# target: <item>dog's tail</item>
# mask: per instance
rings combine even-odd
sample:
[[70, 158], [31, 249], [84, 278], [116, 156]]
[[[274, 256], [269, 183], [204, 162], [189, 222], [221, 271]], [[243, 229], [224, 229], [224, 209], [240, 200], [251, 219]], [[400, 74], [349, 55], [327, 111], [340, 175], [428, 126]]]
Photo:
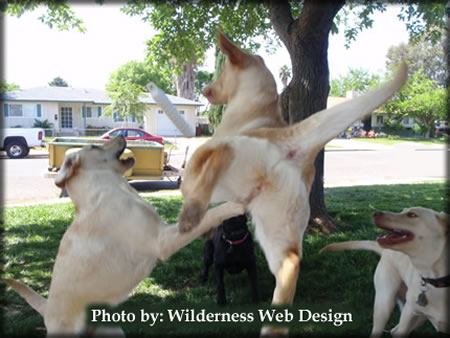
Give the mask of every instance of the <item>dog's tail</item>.
[[369, 92], [362, 96], [349, 100], [331, 108], [317, 112], [306, 119], [293, 125], [283, 128], [262, 128], [248, 133], [252, 136], [268, 138], [278, 145], [292, 158], [304, 159], [305, 155], [315, 154], [323, 148], [327, 142], [331, 140], [357, 120], [363, 119], [386, 101], [398, 90], [402, 87], [407, 78], [407, 74], [408, 68], [404, 61], [400, 66], [393, 79], [389, 82], [380, 87]]
[[4, 279], [5, 282], [12, 288], [22, 297], [27, 301], [29, 305], [43, 316], [44, 316], [47, 299], [46, 299], [30, 288], [21, 282], [10, 279]]
[[348, 241], [337, 243], [330, 244], [324, 247], [320, 251], [320, 253], [327, 251], [331, 251], [352, 250], [367, 250], [375, 252], [381, 256], [383, 249], [376, 241], [364, 240], [360, 241]]

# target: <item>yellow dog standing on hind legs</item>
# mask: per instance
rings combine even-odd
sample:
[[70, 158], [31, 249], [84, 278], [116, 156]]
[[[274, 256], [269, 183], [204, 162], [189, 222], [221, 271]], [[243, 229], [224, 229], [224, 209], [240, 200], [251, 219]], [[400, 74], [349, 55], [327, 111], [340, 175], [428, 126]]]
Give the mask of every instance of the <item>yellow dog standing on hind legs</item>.
[[55, 181], [58, 186], [66, 188], [75, 207], [74, 220], [62, 237], [53, 269], [48, 298], [43, 297], [21, 282], [5, 278], [6, 283], [24, 298], [37, 311], [43, 316], [48, 335], [58, 336], [65, 335], [71, 336], [88, 334], [109, 337], [113, 335], [124, 335], [120, 327], [86, 327], [86, 309], [90, 304], [104, 304], [115, 306], [125, 301], [133, 289], [150, 274], [157, 261], [166, 259], [178, 250], [205, 232], [218, 225], [225, 219], [242, 214], [244, 210], [243, 206], [233, 203], [227, 203], [211, 209], [193, 232], [180, 233], [176, 225], [167, 225], [158, 214], [153, 206], [143, 200], [137, 192], [129, 184], [123, 174], [134, 166], [134, 158], [121, 159], [127, 143], [122, 136], [106, 141], [102, 146], [90, 145], [65, 156], [64, 163]]
[[[179, 218], [180, 231], [189, 232], [202, 218], [210, 202], [233, 201], [246, 205], [255, 225], [256, 236], [263, 250], [271, 272], [276, 277], [276, 286], [273, 294], [272, 305], [287, 305], [293, 302], [302, 254], [302, 239], [310, 216], [309, 195], [315, 174], [314, 161], [318, 152], [332, 139], [354, 122], [364, 118], [388, 99], [403, 85], [407, 77], [407, 65], [402, 64], [392, 81], [364, 95], [329, 109], [323, 110], [296, 124], [287, 127], [282, 120], [275, 80], [261, 57], [244, 52], [234, 45], [219, 31], [218, 35], [220, 48], [227, 58], [221, 74], [217, 80], [205, 88], [204, 94], [212, 104], [227, 104], [222, 120], [211, 140], [207, 142], [196, 150], [186, 168], [181, 190], [184, 197], [184, 203]], [[286, 334], [288, 329], [264, 326], [261, 335]]]

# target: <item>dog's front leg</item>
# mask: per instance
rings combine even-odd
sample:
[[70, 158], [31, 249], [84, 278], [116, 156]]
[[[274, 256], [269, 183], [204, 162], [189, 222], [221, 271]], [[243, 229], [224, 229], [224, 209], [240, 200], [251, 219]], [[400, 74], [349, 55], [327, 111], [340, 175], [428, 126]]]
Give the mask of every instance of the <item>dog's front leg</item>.
[[214, 244], [212, 240], [208, 240], [205, 242], [204, 249], [204, 268], [202, 278], [202, 284], [206, 283], [208, 279], [208, 274], [210, 266], [213, 264], [214, 256]]
[[[395, 292], [391, 293], [390, 294], [388, 290], [384, 291], [377, 291], [374, 304], [373, 321], [373, 326], [370, 338], [371, 337], [375, 338], [377, 337], [381, 337], [395, 305]], [[381, 295], [378, 293], [382, 293]]]
[[391, 335], [394, 337], [407, 337], [412, 331], [423, 323], [425, 319], [422, 315], [418, 315], [414, 313], [414, 305], [407, 301], [403, 310], [401, 313], [400, 320], [397, 326], [391, 330]]
[[392, 264], [385, 258], [382, 257], [374, 273], [375, 296], [373, 318], [373, 325], [371, 337], [381, 337], [392, 312], [394, 308], [398, 290], [402, 282], [402, 280], [398, 272]]
[[163, 260], [167, 259], [171, 255], [192, 241], [212, 228], [219, 226], [224, 220], [229, 218], [243, 214], [245, 211], [244, 205], [232, 202], [228, 202], [216, 207], [209, 209], [198, 226], [194, 227], [190, 232], [180, 232], [178, 225], [166, 226], [159, 232], [158, 240], [160, 251], [159, 258]]
[[227, 303], [225, 291], [224, 280], [224, 266], [222, 265], [217, 265], [216, 263], [215, 268], [216, 275], [217, 295], [217, 301], [218, 305], [224, 305]]

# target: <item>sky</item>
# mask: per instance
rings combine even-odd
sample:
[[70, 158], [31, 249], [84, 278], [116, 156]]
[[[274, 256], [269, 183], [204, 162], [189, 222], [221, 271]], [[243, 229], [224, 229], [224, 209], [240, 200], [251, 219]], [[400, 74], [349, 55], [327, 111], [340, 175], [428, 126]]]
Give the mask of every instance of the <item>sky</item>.
[[[81, 33], [75, 29], [70, 31], [59, 31], [55, 28], [51, 29], [36, 19], [44, 12], [40, 9], [26, 13], [20, 18], [8, 16], [3, 19], [3, 58], [4, 78], [6, 82], [18, 84], [22, 89], [45, 86], [56, 77], [60, 76], [72, 87], [79, 87], [104, 89], [111, 73], [125, 63], [132, 60], [143, 61], [146, 55], [146, 42], [156, 33], [149, 24], [142, 22], [139, 17], [131, 17], [120, 12], [121, 2], [107, 5], [72, 5], [73, 10], [84, 22], [87, 32]], [[342, 33], [330, 36], [328, 55], [329, 59], [330, 77], [335, 78], [346, 73], [349, 67], [366, 69], [371, 73], [384, 71], [387, 50], [390, 46], [409, 41], [404, 23], [395, 16], [399, 11], [399, 6], [390, 6], [385, 13], [375, 13], [373, 27], [360, 32], [356, 40], [352, 42], [350, 49], [345, 48], [345, 39]], [[279, 70], [283, 64], [290, 66], [290, 58], [283, 45], [275, 55], [268, 55], [262, 50], [259, 54], [264, 57], [266, 64], [272, 72], [281, 91], [281, 83], [278, 77]], [[206, 64], [199, 69], [214, 71], [214, 60], [212, 50], [208, 55]]]

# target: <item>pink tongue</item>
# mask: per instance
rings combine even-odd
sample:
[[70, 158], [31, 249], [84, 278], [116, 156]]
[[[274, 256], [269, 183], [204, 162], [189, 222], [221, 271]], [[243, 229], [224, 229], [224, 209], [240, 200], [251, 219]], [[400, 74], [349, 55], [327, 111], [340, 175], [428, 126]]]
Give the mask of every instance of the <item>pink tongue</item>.
[[408, 236], [405, 234], [390, 233], [390, 234], [385, 235], [381, 235], [377, 237], [377, 241], [380, 245], [387, 244], [395, 244], [403, 242], [408, 240]]

